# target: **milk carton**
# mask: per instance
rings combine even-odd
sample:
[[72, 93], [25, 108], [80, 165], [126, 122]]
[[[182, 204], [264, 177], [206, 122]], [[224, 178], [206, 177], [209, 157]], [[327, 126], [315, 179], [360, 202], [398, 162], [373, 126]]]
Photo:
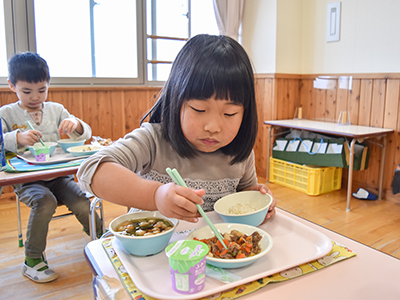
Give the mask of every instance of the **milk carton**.
[[179, 240], [168, 245], [165, 252], [169, 260], [172, 287], [176, 292], [186, 294], [191, 294], [199, 292], [204, 288], [205, 284], [206, 256], [209, 251], [208, 245], [200, 241], [190, 240]]

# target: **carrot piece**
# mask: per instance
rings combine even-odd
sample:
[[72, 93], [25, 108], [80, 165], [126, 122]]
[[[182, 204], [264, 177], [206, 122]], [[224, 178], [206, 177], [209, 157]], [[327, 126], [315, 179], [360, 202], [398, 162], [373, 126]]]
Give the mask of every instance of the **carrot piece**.
[[222, 256], [227, 253], [228, 253], [228, 249], [224, 249], [220, 254], [220, 256]]
[[244, 250], [248, 253], [252, 252], [251, 251], [251, 247], [245, 247], [245, 249]]
[[241, 252], [237, 254], [239, 255], [236, 256], [236, 259], [244, 258], [245, 256], [245, 254]]
[[[217, 245], [221, 251], [224, 247], [225, 248], [219, 240], [217, 241]], [[224, 244], [227, 246], [229, 246], [229, 241], [227, 239], [223, 239]]]
[[239, 245], [235, 242], [230, 242], [229, 245], [229, 247], [237, 245], [240, 247], [240, 245]]
[[217, 243], [218, 248], [221, 250], [224, 248], [221, 242], [218, 240]]

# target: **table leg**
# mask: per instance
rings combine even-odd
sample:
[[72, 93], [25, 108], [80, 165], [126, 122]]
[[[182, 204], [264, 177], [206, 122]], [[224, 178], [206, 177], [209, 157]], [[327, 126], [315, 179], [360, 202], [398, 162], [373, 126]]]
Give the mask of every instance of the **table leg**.
[[269, 183], [269, 174], [270, 160], [270, 156], [271, 138], [271, 134], [273, 126], [271, 125], [268, 130], [267, 147], [267, 156], [266, 173], [266, 183]]
[[350, 211], [350, 204], [352, 192], [352, 182], [354, 163], [354, 147], [356, 142], [356, 138], [351, 141], [350, 150], [350, 155], [349, 168], [348, 177], [347, 196], [347, 206], [346, 211]]
[[382, 151], [381, 154], [380, 173], [379, 178], [379, 185], [378, 200], [381, 200], [382, 198], [383, 179], [384, 171], [385, 160], [386, 146], [386, 136], [383, 136], [383, 143], [381, 151]]
[[23, 247], [23, 240], [22, 233], [21, 218], [20, 205], [19, 198], [17, 194], [15, 194], [16, 200], [17, 211], [18, 225], [18, 245], [19, 247]]

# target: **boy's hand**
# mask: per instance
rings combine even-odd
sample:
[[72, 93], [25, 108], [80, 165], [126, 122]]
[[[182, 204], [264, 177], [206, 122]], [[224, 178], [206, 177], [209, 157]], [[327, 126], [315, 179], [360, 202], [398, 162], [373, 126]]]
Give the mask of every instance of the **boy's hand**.
[[32, 146], [34, 143], [39, 142], [39, 137], [41, 138], [43, 137], [41, 132], [36, 130], [30, 130], [23, 132], [19, 132], [16, 134], [17, 144], [18, 144], [22, 146]]
[[190, 222], [197, 222], [200, 215], [197, 209], [196, 204], [200, 205], [204, 203], [203, 199], [201, 197], [205, 194], [205, 190], [192, 190], [188, 188], [177, 185], [173, 183], [161, 185], [156, 191], [154, 197], [155, 204], [157, 208], [161, 213], [167, 217], [171, 217]]
[[276, 201], [271, 191], [266, 185], [262, 184], [257, 184], [255, 185], [247, 188], [244, 190], [249, 191], [253, 190], [255, 191], [259, 191], [263, 194], [265, 194], [267, 193], [272, 196], [272, 202], [270, 206], [267, 214], [263, 223], [268, 219], [274, 216], [276, 212], [275, 209], [276, 205]]
[[80, 123], [79, 122], [77, 119], [73, 118], [67, 118], [62, 121], [58, 129], [58, 133], [61, 135], [62, 134], [69, 134], [75, 131]]

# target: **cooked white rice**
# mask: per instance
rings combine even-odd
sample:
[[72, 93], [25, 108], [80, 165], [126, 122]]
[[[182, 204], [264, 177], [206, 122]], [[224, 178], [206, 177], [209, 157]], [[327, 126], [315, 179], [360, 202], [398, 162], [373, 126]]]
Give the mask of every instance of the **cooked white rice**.
[[228, 213], [231, 214], [245, 214], [247, 213], [256, 211], [257, 209], [251, 206], [246, 205], [242, 203], [238, 203], [235, 205], [230, 207]]

